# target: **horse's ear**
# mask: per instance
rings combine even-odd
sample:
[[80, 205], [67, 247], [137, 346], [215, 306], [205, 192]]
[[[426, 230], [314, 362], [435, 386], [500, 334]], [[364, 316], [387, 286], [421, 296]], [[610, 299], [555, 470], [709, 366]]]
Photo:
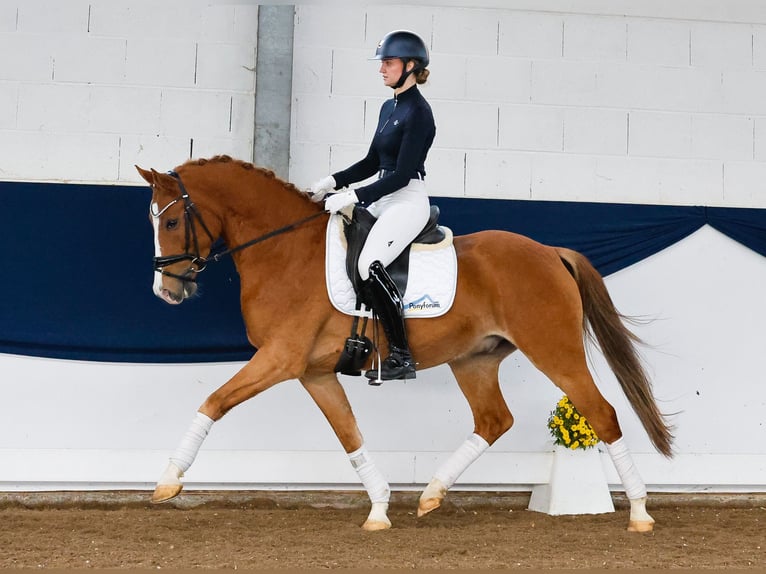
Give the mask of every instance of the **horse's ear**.
[[153, 185], [155, 181], [154, 176], [154, 170], [149, 171], [143, 169], [137, 165], [135, 165], [138, 172], [145, 181], [151, 185]]

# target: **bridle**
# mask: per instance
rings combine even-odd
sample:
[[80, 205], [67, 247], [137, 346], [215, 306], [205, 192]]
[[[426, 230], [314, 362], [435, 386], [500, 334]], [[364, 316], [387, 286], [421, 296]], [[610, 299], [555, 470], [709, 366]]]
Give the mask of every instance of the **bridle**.
[[[237, 246], [203, 257], [200, 252], [196, 223], [200, 225], [212, 244], [215, 239], [191, 199], [178, 173], [173, 170], [166, 173], [177, 180], [180, 191], [180, 195], [165, 206], [155, 212], [154, 207], [150, 208], [151, 217], [158, 218], [171, 207], [179, 202], [183, 202], [184, 208], [185, 246], [182, 254], [163, 256], [157, 256], [153, 257], [154, 271], [166, 276], [190, 282], [196, 282], [196, 277], [189, 274], [197, 274], [205, 270], [210, 261], [217, 262], [227, 256], [273, 237], [292, 230], [326, 213], [321, 211], [287, 225], [271, 231], [254, 239]], [[189, 261], [190, 265], [186, 275], [181, 275], [170, 272], [164, 268], [182, 261]]]

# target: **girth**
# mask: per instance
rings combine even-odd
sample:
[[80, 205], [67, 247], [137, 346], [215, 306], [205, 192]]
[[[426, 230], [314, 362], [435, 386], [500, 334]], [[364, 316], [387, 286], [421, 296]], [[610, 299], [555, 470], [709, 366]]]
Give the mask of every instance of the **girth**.
[[[355, 291], [359, 295], [362, 281], [358, 271], [358, 261], [361, 251], [373, 225], [377, 220], [366, 208], [356, 205], [353, 210], [353, 215], [350, 221], [346, 220], [344, 224], [344, 233], [347, 244], [346, 269]], [[438, 226], [440, 211], [438, 206], [432, 204], [428, 221], [421, 232], [412, 243], [417, 244], [436, 244], [444, 240], [446, 236], [444, 231]], [[409, 245], [386, 269], [398, 288], [400, 295], [404, 295], [407, 286], [410, 252], [412, 245]]]

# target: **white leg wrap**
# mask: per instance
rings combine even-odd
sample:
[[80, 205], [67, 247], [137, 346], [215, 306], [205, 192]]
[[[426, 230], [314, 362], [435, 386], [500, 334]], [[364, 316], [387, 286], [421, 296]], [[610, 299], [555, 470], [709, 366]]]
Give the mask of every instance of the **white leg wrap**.
[[606, 444], [607, 450], [617, 471], [625, 490], [627, 498], [631, 500], [645, 498], [647, 494], [645, 485], [639, 474], [637, 469], [634, 464], [623, 437], [610, 444]]
[[167, 466], [165, 470], [160, 478], [157, 483], [159, 485], [180, 485], [181, 481], [180, 479], [184, 473], [173, 463], [175, 462], [170, 461]]
[[446, 489], [450, 488], [464, 471], [489, 447], [487, 441], [477, 434], [473, 433], [464, 442], [434, 474], [434, 478], [440, 481]]
[[183, 474], [191, 466], [204, 440], [208, 434], [214, 422], [214, 421], [198, 411], [190, 427], [185, 434], [176, 450], [170, 458], [170, 460]]
[[375, 464], [364, 445], [348, 455], [353, 468], [357, 471], [362, 483], [366, 490], [373, 505], [374, 510], [376, 503], [385, 503], [386, 509], [390, 498], [390, 488], [388, 483], [380, 471]]

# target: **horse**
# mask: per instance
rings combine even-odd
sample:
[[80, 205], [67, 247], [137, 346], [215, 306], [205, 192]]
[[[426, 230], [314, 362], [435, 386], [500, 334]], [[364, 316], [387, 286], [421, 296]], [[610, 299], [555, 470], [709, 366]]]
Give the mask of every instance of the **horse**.
[[[354, 415], [335, 368], [354, 318], [335, 309], [328, 298], [325, 279], [325, 234], [329, 215], [300, 188], [253, 164], [224, 155], [188, 161], [166, 173], [135, 167], [152, 190], [150, 216], [155, 236], [154, 293], [169, 304], [179, 304], [195, 294], [197, 277], [211, 262], [231, 255], [241, 281], [241, 309], [249, 342], [258, 350], [234, 376], [204, 399], [151, 495], [154, 504], [170, 500], [183, 490], [182, 476], [193, 462], [211, 426], [234, 407], [282, 381], [297, 379], [325, 416], [369, 495], [371, 508], [362, 528], [371, 532], [392, 527], [387, 514], [391, 488], [365, 446]], [[417, 514], [420, 519], [441, 506], [450, 487], [470, 464], [514, 425], [514, 418], [502, 396], [498, 376], [500, 363], [517, 349], [568, 396], [605, 444], [630, 501], [629, 532], [651, 532], [655, 521], [646, 509], [647, 491], [623, 438], [614, 407], [600, 394], [586, 363], [586, 340], [595, 340], [657, 452], [672, 458], [672, 428], [657, 406], [649, 380], [637, 350], [638, 338], [626, 325], [629, 319], [617, 311], [601, 276], [584, 255], [570, 249], [545, 245], [509, 231], [488, 230], [453, 238], [459, 271], [452, 309], [439, 317], [407, 319], [408, 338], [419, 370], [447, 363], [470, 407], [474, 424], [473, 432], [434, 473], [419, 498]], [[227, 250], [210, 253], [220, 239]], [[365, 368], [371, 368], [372, 358], [367, 356]]]

